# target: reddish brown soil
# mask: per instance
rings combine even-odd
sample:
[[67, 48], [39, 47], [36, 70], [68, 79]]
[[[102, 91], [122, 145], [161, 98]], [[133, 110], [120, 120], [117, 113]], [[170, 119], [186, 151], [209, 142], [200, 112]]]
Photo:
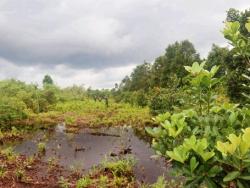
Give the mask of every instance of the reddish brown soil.
[[[61, 176], [67, 181], [69, 188], [76, 187], [76, 183], [83, 175], [79, 173], [74, 173], [56, 164], [52, 165], [47, 163], [40, 160], [39, 156], [36, 156], [32, 162], [28, 162], [28, 160], [25, 156], [21, 155], [14, 157], [16, 158], [8, 159], [6, 155], [0, 154], [0, 167], [5, 169], [5, 173], [4, 176], [0, 177], [0, 188], [58, 188], [62, 187], [59, 183]], [[114, 174], [109, 169], [100, 169], [89, 175], [89, 177], [93, 180], [92, 184], [87, 187], [92, 188], [98, 188], [98, 180], [100, 176], [104, 176], [108, 177], [107, 187], [111, 188], [113, 187], [117, 187], [114, 182]], [[124, 187], [137, 188], [141, 186], [134, 180], [134, 176], [132, 172], [128, 172], [127, 174], [121, 174], [124, 180], [118, 187]], [[23, 175], [18, 177], [17, 173], [20, 169], [23, 171]]]
[[23, 136], [21, 135], [17, 135], [5, 134], [3, 138], [0, 139], [0, 144], [2, 144], [8, 142], [20, 141], [23, 140]]
[[[67, 179], [71, 186], [69, 187], [75, 187], [75, 182], [82, 176], [79, 174], [75, 174], [55, 164], [51, 166], [47, 163], [40, 160], [39, 157], [35, 157], [34, 161], [28, 164], [26, 156], [18, 156], [14, 159], [6, 159], [8, 158], [0, 153], [0, 164], [5, 170], [5, 175], [2, 177], [0, 177], [0, 188], [12, 188], [10, 187], [21, 188], [31, 187], [38, 188], [42, 188], [46, 187], [51, 188], [59, 187], [58, 183], [61, 177]], [[17, 174], [18, 169], [22, 169], [23, 173], [22, 177], [18, 177]]]

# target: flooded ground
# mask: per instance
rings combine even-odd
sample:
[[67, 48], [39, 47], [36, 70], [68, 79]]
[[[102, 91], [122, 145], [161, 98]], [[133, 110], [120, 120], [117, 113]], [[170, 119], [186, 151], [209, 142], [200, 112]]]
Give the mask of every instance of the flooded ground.
[[143, 139], [137, 131], [127, 127], [118, 127], [94, 129], [82, 129], [77, 133], [66, 133], [64, 124], [56, 126], [55, 130], [50, 132], [44, 131], [40, 131], [31, 136], [31, 139], [22, 142], [16, 145], [14, 150], [19, 153], [31, 156], [37, 153], [37, 143], [41, 142], [41, 141], [46, 143], [46, 152], [42, 158], [42, 159], [47, 161], [53, 158], [58, 160], [59, 164], [67, 168], [73, 168], [82, 169], [86, 172], [94, 166], [100, 164], [105, 158], [110, 159], [117, 156], [123, 156], [127, 157], [131, 156], [135, 158], [137, 162], [135, 169], [135, 174], [138, 180], [143, 182], [150, 183], [155, 182], [158, 176], [165, 174], [167, 177], [167, 170], [165, 162], [162, 158], [158, 159], [152, 158], [154, 152], [150, 147], [149, 143]]

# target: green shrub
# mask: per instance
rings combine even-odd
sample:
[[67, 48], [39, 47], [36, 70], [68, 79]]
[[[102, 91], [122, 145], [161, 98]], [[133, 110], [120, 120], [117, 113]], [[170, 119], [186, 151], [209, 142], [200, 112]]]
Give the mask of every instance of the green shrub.
[[84, 177], [80, 179], [79, 179], [76, 184], [76, 188], [85, 188], [91, 185], [92, 184], [92, 180], [88, 177]]
[[0, 125], [2, 125], [2, 129], [11, 129], [11, 126], [9, 126], [13, 121], [20, 120], [27, 118], [27, 109], [25, 103], [24, 103], [16, 98], [12, 97], [11, 98], [3, 97], [4, 98], [0, 98]]
[[183, 102], [186, 97], [186, 95], [185, 91], [181, 88], [158, 88], [154, 88], [151, 92], [151, 97], [149, 105], [150, 111], [150, 112], [152, 115], [156, 115], [170, 111], [173, 111], [181, 106], [183, 107], [184, 103]]
[[169, 99], [168, 92], [166, 89], [159, 89], [159, 91], [154, 94], [150, 102], [149, 106], [151, 114], [155, 115], [160, 114], [165, 112], [173, 110], [172, 109], [172, 105], [171, 107], [168, 103]]
[[137, 92], [136, 95], [136, 104], [141, 107], [143, 107], [147, 106], [148, 102], [147, 96], [146, 96], [145, 92], [144, 92], [141, 90]]
[[[213, 77], [218, 69], [214, 67], [209, 71], [204, 69], [204, 63], [201, 64], [195, 63], [190, 67], [185, 67], [190, 74], [190, 83], [193, 89], [194, 101], [198, 106], [197, 108], [192, 108], [176, 113], [166, 113], [155, 118], [156, 123], [161, 123], [159, 127], [145, 129], [153, 138], [152, 146], [158, 154], [172, 160], [173, 170], [177, 175], [182, 175], [186, 177], [185, 182], [185, 186], [190, 187], [198, 187], [202, 185], [209, 187], [226, 187], [230, 186], [247, 187], [250, 181], [248, 178], [250, 174], [250, 153], [248, 141], [250, 132], [249, 128], [243, 130], [244, 134], [240, 134], [240, 129], [249, 127], [250, 117], [250, 110], [246, 108], [240, 109], [238, 105], [230, 104], [217, 104], [215, 100], [214, 89], [219, 80]], [[228, 138], [230, 142], [223, 142]]]

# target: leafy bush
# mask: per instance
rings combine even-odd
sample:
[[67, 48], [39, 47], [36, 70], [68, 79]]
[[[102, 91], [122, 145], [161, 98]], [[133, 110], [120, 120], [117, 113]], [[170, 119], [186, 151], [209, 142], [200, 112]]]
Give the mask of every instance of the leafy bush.
[[7, 129], [11, 129], [11, 126], [8, 125], [12, 124], [10, 123], [16, 120], [20, 120], [25, 118], [27, 117], [27, 113], [26, 106], [24, 102], [20, 101], [16, 98], [12, 97], [11, 98], [3, 97], [5, 98], [0, 98], [0, 125], [2, 125], [2, 130], [3, 128]]
[[141, 89], [140, 91], [136, 92], [136, 104], [141, 107], [143, 107], [147, 106], [148, 102], [147, 95], [146, 97], [145, 91], [144, 93]]
[[157, 89], [155, 89], [155, 93], [152, 98], [149, 106], [151, 114], [155, 115], [159, 114], [172, 110], [172, 106], [170, 105], [169, 104], [169, 98], [168, 91], [167, 89], [159, 88]]
[[186, 98], [186, 94], [183, 90], [182, 88], [175, 89], [165, 88], [154, 88], [151, 93], [152, 96], [150, 101], [149, 106], [151, 114], [156, 115], [167, 112], [168, 111], [172, 111], [179, 107], [184, 105], [183, 102], [184, 100], [182, 99]]
[[[166, 113], [155, 118], [156, 122], [160, 123], [159, 127], [145, 129], [153, 138], [152, 147], [161, 155], [172, 160], [173, 168], [176, 174], [183, 175], [186, 177], [185, 187], [198, 187], [205, 184], [208, 187], [226, 187], [230, 185], [242, 187], [246, 187], [250, 180], [249, 176], [250, 164], [250, 151], [247, 142], [247, 138], [250, 128], [243, 129], [244, 135], [240, 134], [240, 130], [249, 126], [250, 118], [250, 110], [246, 108], [240, 109], [237, 105], [225, 103], [226, 104], [217, 104], [215, 99], [214, 90], [219, 79], [213, 77], [218, 69], [215, 65], [210, 71], [204, 69], [204, 63], [201, 64], [195, 63], [190, 67], [184, 67], [190, 74], [192, 90], [194, 98], [194, 103], [198, 104], [198, 108], [192, 108], [176, 113]], [[230, 142], [223, 142], [228, 138]]]

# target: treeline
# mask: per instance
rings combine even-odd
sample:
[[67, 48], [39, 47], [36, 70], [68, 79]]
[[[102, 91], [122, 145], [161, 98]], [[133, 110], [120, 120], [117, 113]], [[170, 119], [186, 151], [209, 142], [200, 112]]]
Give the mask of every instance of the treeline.
[[[232, 101], [238, 103], [245, 103], [246, 99], [241, 93], [249, 93], [249, 88], [244, 86], [249, 84], [249, 80], [242, 77], [242, 74], [248, 74], [247, 65], [241, 56], [236, 57], [235, 52], [226, 47], [221, 47], [215, 44], [214, 43], [206, 59], [201, 59], [199, 54], [192, 43], [188, 40], [184, 40], [170, 45], [166, 48], [165, 53], [161, 56], [155, 59], [154, 63], [145, 62], [134, 69], [130, 76], [126, 76], [119, 85], [117, 83], [114, 94], [114, 98], [118, 101], [128, 102], [135, 105], [144, 106], [149, 106], [153, 114], [157, 114], [172, 110], [184, 105], [184, 101], [188, 101], [188, 98], [192, 97], [188, 91], [187, 72], [183, 67], [192, 65], [193, 62], [199, 62], [206, 61], [205, 69], [210, 70], [212, 66], [217, 65], [221, 67], [215, 76], [221, 78], [221, 83], [218, 87], [218, 92], [225, 101], [227, 97]], [[227, 16], [225, 21], [230, 22], [238, 21], [240, 24], [240, 33], [245, 37], [250, 37], [245, 27], [245, 25], [250, 15], [250, 9], [242, 12], [232, 8], [227, 11]]]

